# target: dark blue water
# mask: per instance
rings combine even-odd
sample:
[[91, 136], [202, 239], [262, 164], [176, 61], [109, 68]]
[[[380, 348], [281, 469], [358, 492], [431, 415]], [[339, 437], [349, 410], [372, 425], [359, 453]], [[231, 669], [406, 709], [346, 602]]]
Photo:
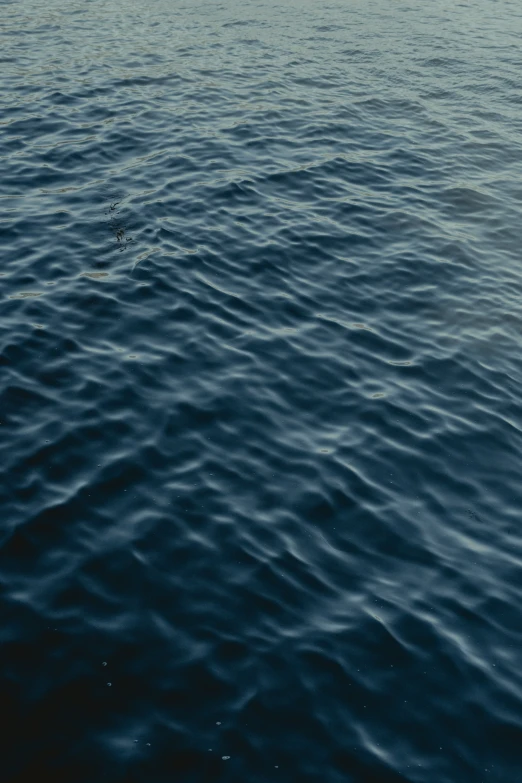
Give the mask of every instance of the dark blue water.
[[48, 780], [57, 783], [520, 783], [522, 772], [522, 160], [521, 5], [515, 1], [369, 0], [233, 2], [4, 0], [0, 8], [1, 427], [0, 630], [1, 778], [8, 783]]

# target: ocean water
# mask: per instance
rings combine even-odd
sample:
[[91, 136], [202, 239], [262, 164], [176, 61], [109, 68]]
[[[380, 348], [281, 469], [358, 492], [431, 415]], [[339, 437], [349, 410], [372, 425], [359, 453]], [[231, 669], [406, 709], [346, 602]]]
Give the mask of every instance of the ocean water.
[[506, 0], [377, 0], [198, 2], [183, 0], [3, 1], [0, 7], [1, 462], [0, 611], [1, 779], [7, 783], [278, 783], [519, 783], [522, 778], [522, 155], [522, 5]]

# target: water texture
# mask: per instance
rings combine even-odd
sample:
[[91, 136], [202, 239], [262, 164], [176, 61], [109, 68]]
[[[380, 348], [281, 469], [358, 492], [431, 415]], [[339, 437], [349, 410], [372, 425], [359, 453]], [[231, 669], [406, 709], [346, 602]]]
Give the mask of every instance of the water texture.
[[520, 783], [522, 764], [522, 423], [521, 396], [522, 6], [507, 0], [381, 0], [194, 2], [183, 0], [3, 1], [0, 8], [1, 425], [0, 632], [2, 780], [12, 783], [49, 779], [56, 783]]

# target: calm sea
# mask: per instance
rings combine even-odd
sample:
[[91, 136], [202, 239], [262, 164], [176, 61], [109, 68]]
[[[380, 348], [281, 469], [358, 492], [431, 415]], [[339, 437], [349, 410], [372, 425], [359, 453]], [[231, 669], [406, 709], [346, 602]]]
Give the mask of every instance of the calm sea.
[[0, 496], [0, 777], [7, 783], [513, 783], [522, 781], [522, 5], [508, 0], [287, 0], [192, 2], [185, 0], [3, 0], [0, 6], [0, 437], [2, 476]]

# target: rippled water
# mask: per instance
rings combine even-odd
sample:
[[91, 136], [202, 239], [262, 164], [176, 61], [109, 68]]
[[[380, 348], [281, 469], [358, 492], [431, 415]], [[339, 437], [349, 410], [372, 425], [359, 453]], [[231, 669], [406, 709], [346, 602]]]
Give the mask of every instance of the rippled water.
[[521, 313], [522, 175], [521, 5], [517, 2], [421, 0], [234, 2], [4, 0], [1, 7], [0, 211], [2, 244], [1, 400], [2, 486], [0, 645], [3, 779], [10, 783], [48, 779], [58, 783], [266, 782], [326, 783], [519, 783], [522, 757]]

